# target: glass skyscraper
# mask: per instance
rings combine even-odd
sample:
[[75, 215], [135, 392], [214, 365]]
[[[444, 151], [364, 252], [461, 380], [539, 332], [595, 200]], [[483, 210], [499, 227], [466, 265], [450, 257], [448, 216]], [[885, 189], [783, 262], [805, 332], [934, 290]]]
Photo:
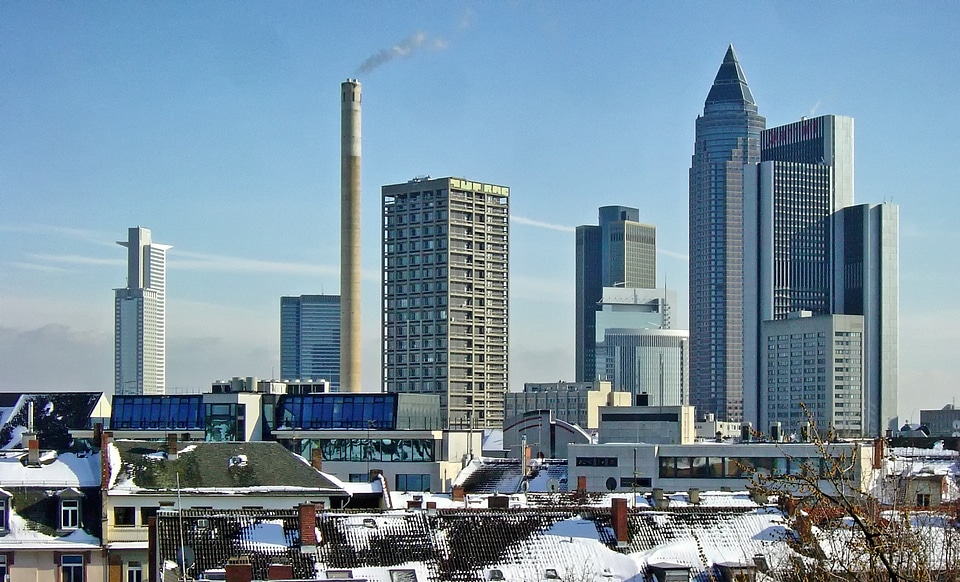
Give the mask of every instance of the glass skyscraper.
[[604, 288], [651, 289], [656, 286], [656, 227], [639, 222], [639, 209], [621, 206], [606, 206], [599, 209], [599, 226], [586, 225], [577, 227], [576, 232], [576, 380], [581, 383], [595, 380], [604, 371], [597, 368], [596, 337], [603, 338], [602, 330], [597, 329], [597, 313], [603, 309]]
[[281, 378], [290, 380], [297, 379], [325, 379], [329, 381], [332, 391], [340, 391], [340, 295], [303, 295], [281, 297], [281, 319], [280, 340]]
[[691, 395], [698, 414], [714, 413], [718, 420], [740, 421], [743, 413], [743, 324], [744, 306], [743, 255], [744, 251], [743, 222], [744, 205], [743, 166], [760, 161], [760, 133], [766, 127], [731, 45], [727, 51], [705, 102], [703, 114], [696, 119], [696, 138], [689, 178], [689, 206], [690, 364]]

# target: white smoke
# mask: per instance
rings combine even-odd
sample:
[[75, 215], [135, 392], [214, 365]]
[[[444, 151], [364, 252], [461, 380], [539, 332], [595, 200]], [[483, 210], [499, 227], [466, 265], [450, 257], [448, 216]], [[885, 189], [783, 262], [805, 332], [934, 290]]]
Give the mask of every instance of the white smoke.
[[393, 60], [401, 57], [408, 58], [418, 51], [426, 49], [441, 50], [447, 48], [447, 42], [440, 38], [429, 40], [425, 32], [419, 31], [392, 47], [383, 49], [363, 61], [357, 71], [357, 76], [367, 73]]

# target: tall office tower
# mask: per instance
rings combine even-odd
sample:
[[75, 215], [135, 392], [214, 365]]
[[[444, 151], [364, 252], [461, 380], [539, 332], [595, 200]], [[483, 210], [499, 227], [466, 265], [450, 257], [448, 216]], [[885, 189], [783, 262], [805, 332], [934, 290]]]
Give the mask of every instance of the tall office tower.
[[824, 116], [765, 130], [761, 136], [761, 163], [746, 166], [744, 172], [745, 205], [744, 210], [744, 420], [758, 422], [761, 356], [760, 327], [762, 321], [784, 319], [790, 313], [808, 311], [816, 315], [831, 313], [833, 277], [832, 261], [833, 231], [831, 216], [838, 210], [852, 204], [854, 195], [853, 172], [853, 119], [848, 117]]
[[648, 406], [679, 406], [688, 404], [689, 398], [688, 367], [689, 349], [688, 331], [682, 330], [620, 328], [607, 328], [603, 340], [604, 362], [606, 366], [604, 375], [609, 378], [615, 391], [628, 392], [635, 396], [644, 395]]
[[432, 179], [425, 177], [401, 184], [383, 186], [383, 303], [382, 322], [383, 360], [383, 386], [386, 392], [439, 393], [443, 417], [451, 428], [502, 428], [505, 393], [508, 388], [508, 260], [509, 191], [507, 187], [453, 178]]
[[731, 45], [727, 51], [705, 102], [703, 114], [696, 119], [696, 139], [689, 177], [689, 213], [690, 373], [692, 404], [696, 406], [698, 416], [713, 412], [718, 420], [739, 421], [743, 413], [743, 254], [744, 250], [743, 229], [744, 196], [743, 189], [743, 165], [760, 161], [760, 134], [765, 125]]
[[864, 319], [865, 396], [864, 409], [864, 434], [870, 436], [884, 435], [887, 428], [897, 428], [899, 341], [899, 253], [898, 249], [899, 209], [894, 203], [854, 205], [841, 210], [833, 215], [834, 251], [834, 313], [862, 315]]
[[639, 209], [620, 206], [608, 206], [599, 208], [599, 226], [585, 225], [576, 228], [576, 380], [581, 383], [596, 380], [598, 371], [596, 365], [597, 312], [601, 309], [600, 303], [604, 295], [604, 288], [629, 288], [650, 289], [656, 287], [656, 227], [639, 223]]
[[114, 395], [144, 395], [165, 394], [165, 274], [166, 252], [171, 246], [152, 243], [150, 230], [139, 227], [128, 228], [128, 240], [116, 243], [127, 248], [128, 264], [127, 287], [115, 289], [115, 382]]
[[282, 379], [324, 379], [329, 381], [332, 391], [340, 391], [341, 339], [341, 298], [335, 295], [281, 296], [280, 307], [280, 359]]
[[[862, 316], [864, 356], [852, 374], [840, 374], [854, 378], [863, 369], [862, 390], [858, 380], [838, 392], [850, 400], [840, 405], [839, 416], [822, 416], [847, 436], [878, 436], [896, 415], [897, 357], [897, 214], [892, 205], [854, 207], [854, 123], [850, 117], [824, 116], [765, 130], [762, 135], [761, 163], [746, 167], [744, 178], [747, 203], [744, 215], [745, 248], [744, 379], [744, 418], [764, 425], [769, 419], [764, 406], [777, 388], [763, 372], [763, 355], [767, 349], [761, 327], [768, 321], [786, 319], [791, 313], [808, 312], [815, 316], [828, 314]], [[815, 359], [805, 354], [807, 379], [829, 384], [834, 378], [826, 378], [833, 370], [821, 354]], [[862, 407], [863, 414], [854, 421], [850, 416]], [[806, 402], [807, 407], [833, 404]], [[849, 362], [837, 361], [837, 371]], [[798, 406], [789, 413], [802, 414]]]

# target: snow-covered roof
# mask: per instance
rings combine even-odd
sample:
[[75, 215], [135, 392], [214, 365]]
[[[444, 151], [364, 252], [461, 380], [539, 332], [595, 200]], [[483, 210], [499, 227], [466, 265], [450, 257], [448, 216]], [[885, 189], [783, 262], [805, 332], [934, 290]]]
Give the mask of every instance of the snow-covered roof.
[[29, 466], [24, 462], [28, 452], [23, 450], [13, 451], [0, 451], [0, 487], [98, 487], [100, 483], [100, 453], [81, 454], [73, 453], [64, 453], [57, 455], [52, 452], [43, 452], [41, 465], [37, 466]]

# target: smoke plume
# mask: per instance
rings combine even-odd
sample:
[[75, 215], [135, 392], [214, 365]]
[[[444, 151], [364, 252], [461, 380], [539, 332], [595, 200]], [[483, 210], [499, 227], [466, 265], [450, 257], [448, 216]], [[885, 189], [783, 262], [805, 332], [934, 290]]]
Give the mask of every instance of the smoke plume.
[[443, 39], [435, 39], [429, 42], [426, 33], [419, 31], [392, 47], [383, 49], [364, 60], [357, 70], [357, 76], [367, 73], [399, 57], [409, 57], [416, 52], [425, 49], [434, 49], [438, 50], [446, 48], [447, 44]]

